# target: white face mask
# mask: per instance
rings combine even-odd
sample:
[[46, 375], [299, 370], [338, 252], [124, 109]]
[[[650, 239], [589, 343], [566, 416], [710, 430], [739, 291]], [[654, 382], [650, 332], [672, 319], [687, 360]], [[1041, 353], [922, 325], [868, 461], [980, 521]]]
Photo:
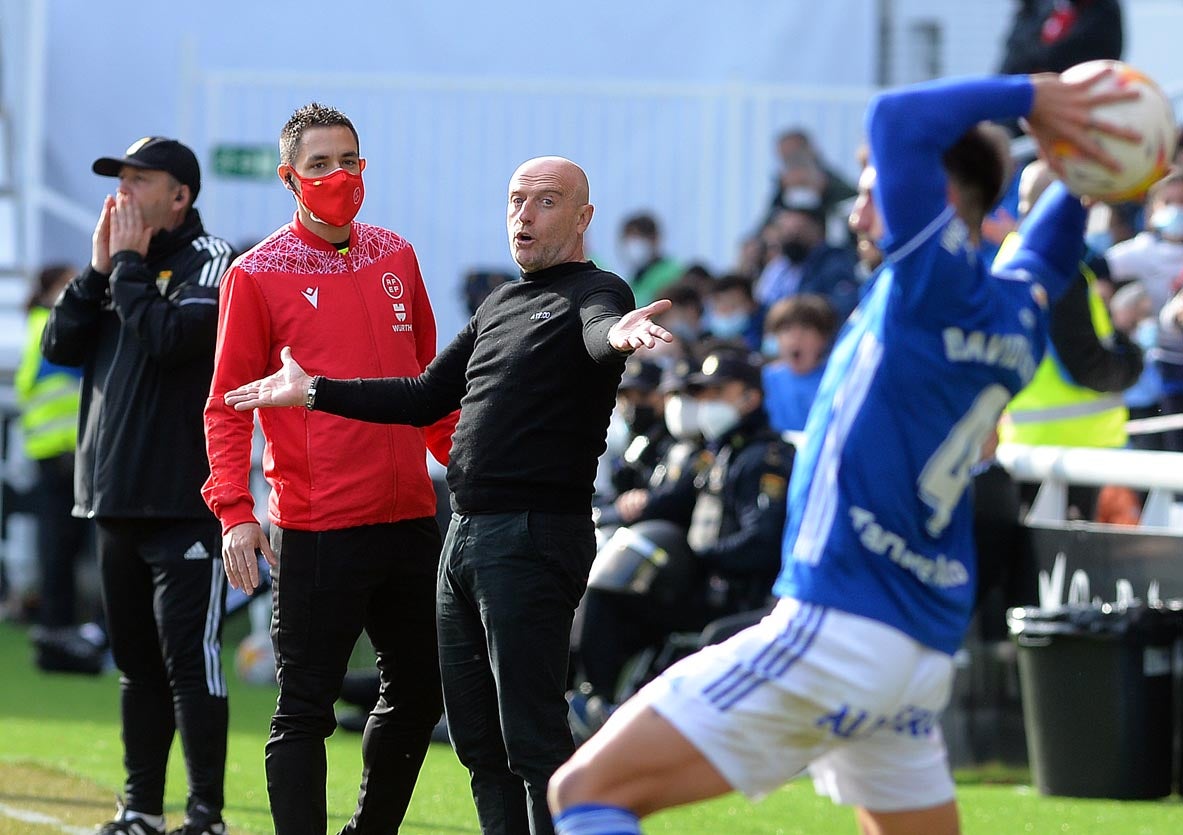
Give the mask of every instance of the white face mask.
[[618, 409], [614, 409], [611, 414], [606, 436], [606, 452], [609, 456], [618, 457], [624, 453], [630, 443], [632, 435], [627, 422], [620, 413]]
[[1183, 241], [1183, 207], [1173, 204], [1161, 207], [1154, 212], [1149, 222], [1150, 227], [1159, 232], [1161, 236], [1167, 239], [1178, 241]]
[[741, 417], [737, 408], [731, 404], [724, 401], [715, 400], [713, 401], [697, 401], [697, 408], [698, 420], [702, 434], [708, 442], [716, 440], [721, 437], [738, 424]]
[[654, 251], [652, 243], [646, 239], [635, 237], [626, 237], [621, 243], [620, 249], [622, 259], [628, 269], [634, 271], [648, 264], [653, 259]]
[[690, 440], [700, 435], [697, 402], [686, 395], [674, 395], [665, 403], [664, 416], [666, 425], [671, 434], [679, 440]]

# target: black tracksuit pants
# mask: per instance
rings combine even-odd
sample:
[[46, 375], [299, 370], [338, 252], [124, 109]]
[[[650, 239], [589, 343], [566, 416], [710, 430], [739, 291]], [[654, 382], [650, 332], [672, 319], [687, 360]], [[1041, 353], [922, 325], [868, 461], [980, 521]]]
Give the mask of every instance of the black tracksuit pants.
[[434, 516], [425, 518], [321, 532], [273, 528], [271, 540], [279, 565], [273, 569], [272, 636], [278, 668], [279, 694], [265, 757], [270, 804], [276, 835], [324, 835], [327, 826], [325, 740], [336, 728], [333, 706], [338, 697], [354, 645], [364, 628], [376, 650], [380, 682], [379, 698], [367, 722], [362, 741], [363, 770], [357, 808], [343, 833], [391, 833], [399, 830], [434, 728], [443, 712], [435, 628], [435, 580], [442, 539]]
[[221, 636], [226, 590], [218, 524], [212, 516], [208, 519], [96, 519], [102, 595], [113, 658], [120, 672], [122, 732], [126, 773], [125, 797], [128, 809], [155, 815], [162, 815], [167, 761], [175, 732], [180, 732], [189, 785], [189, 806], [199, 803], [218, 815], [222, 811], [228, 717], [226, 684], [221, 665]]

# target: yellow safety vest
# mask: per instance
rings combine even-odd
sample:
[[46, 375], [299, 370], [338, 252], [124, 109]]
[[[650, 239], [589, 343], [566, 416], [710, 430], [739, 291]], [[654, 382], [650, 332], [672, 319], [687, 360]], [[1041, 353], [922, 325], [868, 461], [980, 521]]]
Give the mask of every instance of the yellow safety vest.
[[[1014, 397], [1003, 414], [999, 426], [999, 442], [1032, 445], [1052, 445], [1103, 448], [1121, 448], [1128, 440], [1126, 429], [1128, 411], [1120, 394], [1098, 392], [1069, 380], [1049, 347], [1029, 384]], [[1112, 337], [1114, 330], [1104, 302], [1095, 289], [1095, 275], [1082, 261], [1080, 269], [1087, 281], [1092, 325], [1099, 339], [1104, 341]], [[1018, 241], [1013, 232], [1003, 244], [1001, 253]]]
[[18, 402], [22, 409], [21, 424], [24, 436], [25, 452], [30, 459], [39, 460], [74, 451], [76, 447], [80, 401], [80, 374], [47, 363], [42, 356], [40, 346], [42, 333], [48, 321], [49, 309], [36, 306], [28, 315], [26, 343], [21, 361], [14, 378], [14, 385]]

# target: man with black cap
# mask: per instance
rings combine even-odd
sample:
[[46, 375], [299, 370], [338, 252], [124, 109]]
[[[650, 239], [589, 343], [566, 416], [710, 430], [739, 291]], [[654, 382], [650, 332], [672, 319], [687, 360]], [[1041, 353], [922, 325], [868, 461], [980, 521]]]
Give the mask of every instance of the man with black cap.
[[652, 360], [633, 355], [626, 362], [617, 395], [617, 408], [631, 431], [631, 438], [613, 475], [612, 482], [617, 494], [633, 489], [647, 486], [657, 464], [664, 456], [673, 440], [665, 425], [663, 412], [664, 398], [658, 389], [662, 376], [662, 367]]
[[693, 467], [686, 476], [644, 495], [631, 522], [660, 519], [688, 526], [687, 538], [700, 566], [696, 593], [672, 606], [661, 607], [653, 600], [589, 587], [584, 600], [584, 618], [579, 642], [583, 672], [592, 692], [611, 702], [621, 672], [628, 659], [647, 646], [660, 645], [671, 631], [697, 631], [716, 618], [764, 606], [780, 563], [780, 547], [786, 513], [786, 489], [794, 452], [770, 427], [763, 403], [759, 357], [742, 351], [719, 348], [706, 356], [700, 370], [687, 376], [687, 384], [694, 399], [698, 425], [706, 441], [709, 460]]
[[92, 239], [91, 264], [70, 283], [52, 309], [42, 340], [42, 351], [52, 363], [83, 366], [74, 514], [95, 519], [103, 602], [115, 664], [120, 670], [122, 733], [127, 778], [117, 816], [99, 830], [106, 835], [154, 835], [165, 832], [163, 802], [168, 756], [175, 732], [179, 729], [190, 783], [185, 821], [175, 832], [190, 835], [221, 834], [227, 726], [227, 692], [219, 654], [226, 592], [217, 522], [201, 499], [200, 488], [209, 472], [203, 444], [202, 411], [211, 378], [216, 329], [218, 284], [231, 258], [231, 245], [206, 233], [193, 203], [200, 189], [200, 170], [192, 150], [174, 139], [147, 136], [131, 145], [123, 156], [96, 159], [93, 172], [120, 179], [115, 196], [106, 196]]

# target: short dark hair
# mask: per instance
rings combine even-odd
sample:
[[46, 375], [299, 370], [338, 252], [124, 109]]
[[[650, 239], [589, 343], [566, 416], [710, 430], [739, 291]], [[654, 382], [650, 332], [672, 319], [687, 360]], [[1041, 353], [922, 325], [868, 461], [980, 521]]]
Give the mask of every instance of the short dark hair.
[[945, 151], [942, 160], [948, 177], [970, 203], [967, 207], [984, 217], [1002, 198], [1010, 181], [1012, 166], [1009, 150], [1009, 139], [1004, 129], [989, 122], [981, 122], [964, 133], [951, 148]]
[[767, 315], [765, 322], [765, 333], [771, 333], [796, 325], [812, 328], [828, 340], [832, 337], [837, 328], [837, 318], [832, 305], [823, 295], [803, 293], [782, 299], [773, 304]]
[[659, 233], [659, 228], [656, 220], [650, 213], [642, 212], [626, 217], [622, 225], [622, 235], [635, 234], [650, 240], [657, 240]]
[[702, 297], [693, 281], [684, 278], [664, 288], [660, 295], [668, 300], [676, 307], [693, 307], [701, 314], [703, 310]]
[[710, 295], [715, 295], [734, 290], [739, 290], [749, 299], [754, 300], [753, 287], [753, 280], [747, 276], [734, 273], [730, 273], [717, 278], [710, 287]]
[[316, 102], [312, 102], [297, 109], [288, 120], [281, 131], [279, 141], [280, 161], [288, 165], [294, 163], [304, 131], [313, 127], [345, 126], [350, 130], [360, 149], [360, 142], [357, 131], [348, 117], [337, 109]]
[[29, 312], [39, 306], [50, 307], [55, 300], [48, 297], [50, 292], [60, 283], [73, 277], [78, 271], [72, 266], [64, 263], [47, 265], [39, 271], [31, 284], [30, 291], [25, 303], [25, 311]]

